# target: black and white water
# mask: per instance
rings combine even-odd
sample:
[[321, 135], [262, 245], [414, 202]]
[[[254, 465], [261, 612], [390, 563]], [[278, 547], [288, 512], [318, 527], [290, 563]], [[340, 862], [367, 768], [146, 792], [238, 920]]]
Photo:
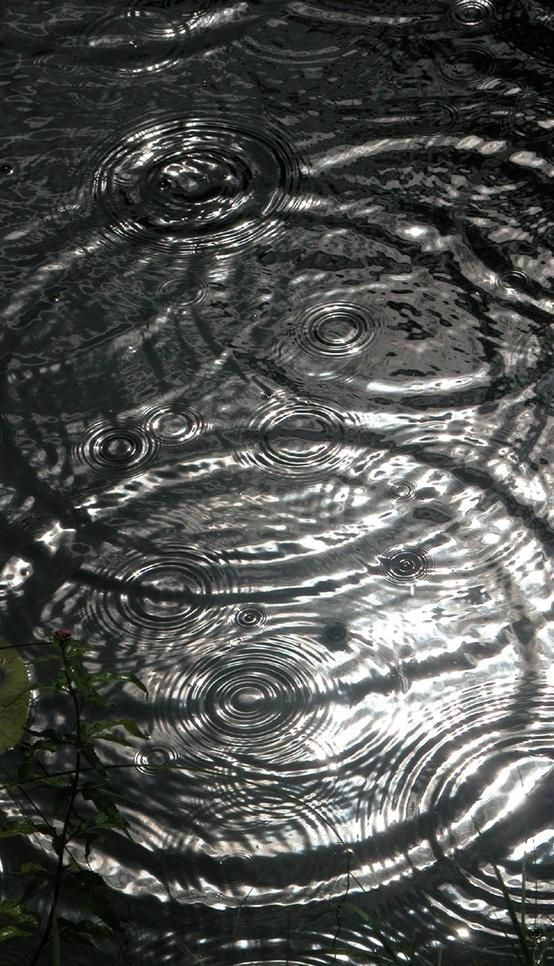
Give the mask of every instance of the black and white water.
[[68, 627], [90, 646], [93, 666], [138, 674], [151, 689], [148, 700], [129, 688], [121, 711], [136, 717], [151, 739], [105, 752], [118, 771], [134, 842], [96, 852], [92, 862], [127, 908], [129, 962], [142, 966], [202, 963], [206, 966], [358, 964], [373, 947], [351, 901], [379, 919], [396, 939], [417, 935], [420, 963], [470, 964], [474, 947], [492, 964], [511, 926], [493, 866], [500, 870], [519, 909], [525, 863], [538, 927], [554, 916], [554, 641], [548, 630], [552, 605], [553, 225], [554, 124], [553, 91], [554, 13], [547, 0], [117, 0], [3, 0], [0, 81], [3, 102], [0, 171], [2, 238], [0, 341], [1, 635], [14, 641], [40, 640], [52, 627]]

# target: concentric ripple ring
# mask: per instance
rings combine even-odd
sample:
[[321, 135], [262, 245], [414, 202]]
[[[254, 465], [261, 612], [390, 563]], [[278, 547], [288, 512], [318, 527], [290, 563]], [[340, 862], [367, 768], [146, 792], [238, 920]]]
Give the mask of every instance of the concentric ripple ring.
[[301, 162], [285, 131], [275, 125], [262, 125], [250, 118], [237, 116], [231, 120], [215, 113], [204, 116], [172, 117], [150, 122], [133, 129], [101, 159], [93, 178], [93, 196], [108, 220], [101, 230], [111, 239], [123, 238], [144, 243], [161, 253], [188, 254], [201, 250], [239, 249], [273, 235], [279, 228], [286, 213], [302, 204], [300, 197]]

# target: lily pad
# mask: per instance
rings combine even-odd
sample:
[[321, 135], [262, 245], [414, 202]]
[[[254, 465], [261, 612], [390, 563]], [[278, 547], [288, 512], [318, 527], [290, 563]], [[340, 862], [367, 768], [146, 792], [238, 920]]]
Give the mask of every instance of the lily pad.
[[29, 686], [29, 679], [26, 666], [16, 650], [0, 637], [0, 754], [14, 747], [20, 741], [28, 717], [30, 702], [30, 691], [26, 690]]

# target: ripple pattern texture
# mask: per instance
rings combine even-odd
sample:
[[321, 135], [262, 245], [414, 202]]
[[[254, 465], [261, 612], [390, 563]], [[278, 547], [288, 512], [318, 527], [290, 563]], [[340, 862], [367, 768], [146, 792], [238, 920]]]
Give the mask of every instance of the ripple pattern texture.
[[93, 194], [107, 221], [107, 233], [130, 241], [147, 243], [158, 254], [190, 254], [202, 250], [241, 249], [275, 233], [281, 222], [299, 204], [300, 159], [278, 128], [265, 130], [252, 120], [214, 115], [160, 118], [129, 132], [104, 157], [94, 175]]
[[[60, 928], [63, 963], [147, 966], [323, 966], [394, 962], [423, 966], [549, 966], [554, 940], [554, 661], [553, 614], [554, 220], [554, 14], [548, 0], [242, 0], [230, 4], [200, 0], [5, 0], [0, 13], [0, 223], [0, 635], [26, 647], [56, 628], [68, 628], [87, 645], [86, 661], [116, 703], [113, 718], [138, 722], [128, 744], [105, 741], [99, 752], [130, 830], [99, 837], [74, 855], [109, 884], [109, 911], [122, 911], [121, 949], [65, 948], [66, 927]], [[22, 863], [44, 863], [36, 843], [0, 838], [1, 900], [9, 899]], [[60, 728], [56, 696], [36, 691], [32, 724]], [[1, 964], [32, 962], [29, 936], [2, 941]], [[5, 810], [30, 815], [30, 800], [4, 792]], [[115, 672], [141, 678], [148, 692], [112, 681]], [[61, 925], [77, 913], [61, 902]]]

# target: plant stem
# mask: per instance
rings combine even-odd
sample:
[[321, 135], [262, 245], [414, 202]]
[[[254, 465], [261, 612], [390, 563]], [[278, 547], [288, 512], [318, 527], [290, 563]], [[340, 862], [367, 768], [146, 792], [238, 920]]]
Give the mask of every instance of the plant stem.
[[58, 864], [55, 875], [52, 902], [44, 932], [29, 966], [36, 966], [43, 950], [49, 941], [60, 895], [64, 865], [64, 859], [68, 838], [68, 828], [74, 807], [75, 799], [78, 793], [81, 764], [81, 723], [80, 719], [81, 709], [78, 696], [72, 684], [63, 642], [58, 642], [62, 655], [67, 690], [71, 697], [74, 706], [76, 739], [76, 757], [68, 804], [60, 837]]

